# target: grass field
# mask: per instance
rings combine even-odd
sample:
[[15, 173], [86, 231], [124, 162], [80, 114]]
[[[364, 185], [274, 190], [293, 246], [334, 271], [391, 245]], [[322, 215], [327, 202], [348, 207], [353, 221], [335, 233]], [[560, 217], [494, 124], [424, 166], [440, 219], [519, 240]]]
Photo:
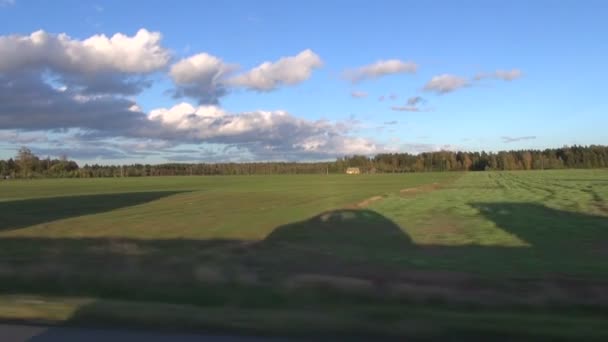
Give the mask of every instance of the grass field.
[[381, 335], [386, 337], [449, 338], [584, 339], [608, 339], [608, 220], [608, 170], [569, 170], [565, 171], [449, 173], [377, 175], [186, 177], [13, 181], [0, 182], [0, 318], [10, 320], [42, 319], [50, 322], [122, 324], [174, 328], [241, 331], [247, 333], [323, 336]]

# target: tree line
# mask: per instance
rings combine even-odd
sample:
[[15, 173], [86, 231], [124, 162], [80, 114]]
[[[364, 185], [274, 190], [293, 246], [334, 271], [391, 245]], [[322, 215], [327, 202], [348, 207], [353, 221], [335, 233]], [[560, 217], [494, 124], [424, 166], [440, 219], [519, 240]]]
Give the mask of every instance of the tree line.
[[147, 164], [115, 165], [80, 165], [64, 156], [55, 159], [38, 157], [27, 148], [23, 146], [14, 158], [0, 161], [0, 178], [11, 178], [73, 177], [78, 178], [195, 175], [247, 175], [270, 174], [310, 174], [343, 173], [349, 167], [359, 167], [362, 173], [391, 173], [445, 171], [535, 170], [578, 168], [608, 168], [608, 146], [593, 145], [589, 146], [577, 146], [540, 150], [526, 150], [491, 152], [462, 152], [444, 151], [420, 153], [416, 155], [407, 153], [383, 153], [372, 157], [357, 155], [338, 158], [334, 161], [322, 162], [274, 162], [228, 163], [169, 163], [153, 165]]

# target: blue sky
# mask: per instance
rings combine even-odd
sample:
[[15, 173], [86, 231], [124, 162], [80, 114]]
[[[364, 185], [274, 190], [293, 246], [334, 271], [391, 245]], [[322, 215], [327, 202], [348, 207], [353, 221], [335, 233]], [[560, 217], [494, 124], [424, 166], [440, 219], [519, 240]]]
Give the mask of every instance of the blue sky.
[[[605, 60], [608, 55], [608, 3], [600, 1], [313, 1], [299, 3], [283, 1], [56, 1], [0, 0], [0, 60], [1, 95], [13, 102], [0, 106], [0, 159], [12, 156], [20, 145], [27, 145], [40, 154], [64, 154], [83, 162], [115, 163], [134, 162], [256, 160], [304, 160], [327, 159], [348, 153], [415, 152], [448, 149], [496, 151], [506, 149], [558, 147], [575, 144], [606, 144], [608, 121], [605, 88], [608, 71]], [[130, 43], [112, 47], [116, 52], [98, 59], [84, 48], [69, 50], [94, 35], [134, 37], [140, 28], [163, 37], [152, 43], [164, 52], [160, 55], [141, 53], [142, 62], [127, 63]], [[204, 66], [178, 73], [173, 69], [180, 61], [205, 53]], [[112, 74], [112, 91], [102, 93], [83, 90]], [[49, 35], [39, 50], [23, 43], [38, 29]], [[295, 58], [285, 66], [254, 74], [263, 62], [279, 65], [282, 58]], [[53, 96], [47, 108], [31, 107], [32, 98]], [[13, 94], [15, 87], [7, 86], [27, 77], [26, 90]], [[200, 76], [213, 62], [216, 68], [213, 80]], [[117, 90], [126, 82], [137, 83], [137, 92]], [[355, 70], [368, 76], [363, 81], [351, 82]], [[175, 112], [169, 110], [182, 102], [191, 106]], [[67, 107], [74, 101], [84, 109], [73, 110]], [[69, 36], [69, 43], [56, 37], [63, 32]], [[157, 58], [150, 68], [137, 67]], [[91, 60], [89, 66], [74, 51]], [[64, 42], [62, 49], [48, 42]], [[388, 68], [387, 61], [402, 63]], [[124, 110], [135, 103], [137, 110]], [[381, 63], [387, 72], [377, 72]]]

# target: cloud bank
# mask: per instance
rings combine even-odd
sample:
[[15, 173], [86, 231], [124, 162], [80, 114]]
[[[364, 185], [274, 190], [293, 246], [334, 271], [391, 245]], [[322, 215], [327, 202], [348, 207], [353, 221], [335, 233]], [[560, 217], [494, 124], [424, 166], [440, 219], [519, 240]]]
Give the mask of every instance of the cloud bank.
[[255, 155], [262, 156], [279, 155], [283, 157], [295, 156], [300, 157], [325, 158], [345, 154], [370, 154], [378, 150], [379, 146], [369, 140], [347, 135], [351, 129], [349, 123], [333, 123], [321, 120], [313, 121], [298, 118], [285, 111], [256, 111], [240, 113], [229, 113], [216, 106], [201, 106], [195, 107], [187, 103], [182, 103], [170, 108], [162, 108], [151, 111], [148, 116], [149, 120], [160, 125], [174, 134], [175, 138], [219, 144], [239, 146], [247, 149]]
[[[336, 121], [303, 119], [285, 110], [258, 110], [231, 112], [219, 106], [221, 98], [239, 90], [264, 93], [299, 84], [309, 79], [325, 63], [312, 49], [305, 49], [296, 54], [261, 63], [249, 69], [203, 51], [178, 60], [163, 44], [161, 33], [142, 29], [130, 34], [118, 33], [108, 36], [99, 34], [83, 39], [71, 37], [65, 33], [55, 34], [40, 30], [27, 35], [0, 35], [0, 141], [9, 144], [34, 144], [34, 150], [44, 154], [56, 152], [83, 158], [103, 157], [117, 159], [135, 157], [158, 156], [173, 160], [190, 160], [194, 156], [216, 160], [316, 160], [351, 154], [372, 154], [388, 150], [387, 146], [357, 135], [357, 124], [354, 120]], [[410, 61], [387, 59], [345, 71], [343, 77], [354, 83], [395, 74], [411, 74], [417, 71], [418, 65]], [[159, 75], [167, 75], [172, 83], [171, 95], [181, 103], [144, 112], [135, 97], [152, 85]], [[432, 78], [424, 87], [426, 91], [444, 94], [472, 85], [472, 81], [455, 75], [443, 74]], [[519, 68], [478, 74], [473, 81], [488, 79], [511, 81], [523, 76]], [[426, 99], [414, 95], [402, 106], [392, 106], [393, 111], [425, 112]], [[535, 137], [501, 137], [506, 142], [532, 139]], [[366, 98], [368, 94], [362, 91], [352, 91], [352, 98]], [[391, 94], [378, 99], [396, 100], [399, 96]], [[386, 121], [384, 125], [395, 125], [397, 121]]]
[[[322, 59], [309, 48], [293, 56], [284, 57], [272, 62], [265, 62], [249, 70], [241, 71], [239, 66], [207, 53], [196, 54], [169, 65], [172, 58], [170, 51], [161, 44], [161, 33], [141, 29], [131, 36], [120, 33], [111, 36], [97, 35], [81, 40], [65, 35], [37, 31], [29, 35], [0, 36], [0, 135], [8, 143], [44, 143], [48, 132], [54, 132], [72, 143], [58, 143], [46, 149], [37, 147], [40, 152], [67, 151], [76, 156], [88, 157], [103, 155], [113, 158], [145, 155], [163, 146], [167, 148], [188, 144], [216, 146], [248, 155], [254, 159], [316, 159], [354, 153], [367, 154], [374, 153], [381, 147], [370, 140], [351, 136], [352, 123], [302, 119], [282, 110], [269, 111], [259, 110], [232, 114], [217, 106], [218, 99], [237, 88], [260, 92], [274, 91], [280, 87], [298, 84], [310, 78], [314, 70], [322, 66]], [[183, 102], [169, 108], [158, 108], [144, 113], [133, 97], [151, 84], [150, 75], [165, 70], [175, 85], [173, 97], [188, 97], [198, 100], [198, 106]]]

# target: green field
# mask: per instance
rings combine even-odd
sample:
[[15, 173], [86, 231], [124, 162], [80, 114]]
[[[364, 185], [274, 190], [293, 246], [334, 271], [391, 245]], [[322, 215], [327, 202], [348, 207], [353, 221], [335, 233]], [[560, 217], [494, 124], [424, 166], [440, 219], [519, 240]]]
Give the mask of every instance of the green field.
[[244, 176], [37, 180], [0, 182], [0, 320], [37, 320], [73, 324], [113, 324], [303, 336], [368, 336], [468, 339], [472, 337], [530, 339], [608, 339], [608, 170], [566, 170], [552, 171], [389, 174], [351, 176], [341, 175]]

